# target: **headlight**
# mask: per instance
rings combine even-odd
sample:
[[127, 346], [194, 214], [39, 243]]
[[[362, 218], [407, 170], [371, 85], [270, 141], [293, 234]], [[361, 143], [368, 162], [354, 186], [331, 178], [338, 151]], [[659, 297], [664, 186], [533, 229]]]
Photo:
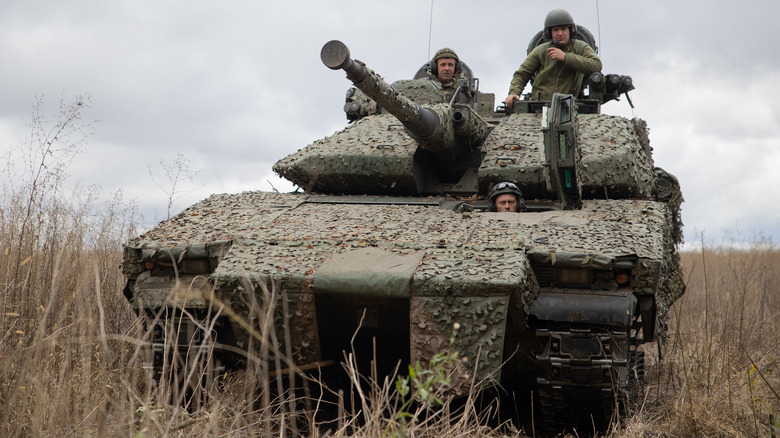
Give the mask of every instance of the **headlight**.
[[586, 269], [559, 269], [554, 271], [554, 277], [553, 275], [554, 284], [559, 287], [584, 288], [590, 288], [593, 281], [593, 274], [592, 270]]

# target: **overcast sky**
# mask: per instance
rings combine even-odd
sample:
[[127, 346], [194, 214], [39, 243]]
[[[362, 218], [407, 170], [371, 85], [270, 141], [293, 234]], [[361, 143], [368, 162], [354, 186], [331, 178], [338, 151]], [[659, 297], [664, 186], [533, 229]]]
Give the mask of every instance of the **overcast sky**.
[[524, 58], [528, 42], [541, 27], [548, 10], [563, 6], [596, 36], [604, 72], [632, 75], [636, 89], [630, 93], [635, 109], [624, 99], [606, 104], [602, 112], [647, 120], [656, 165], [678, 176], [684, 193], [683, 215], [686, 241], [718, 243], [737, 235], [748, 241], [758, 235], [780, 242], [780, 56], [775, 49], [780, 2], [759, 0], [691, 2], [681, 1], [572, 0], [555, 3], [494, 0], [480, 2], [431, 0], [356, 1], [150, 1], [142, 0], [22, 1], [4, 0], [0, 6], [0, 146], [13, 149], [29, 135], [30, 108], [37, 94], [46, 98], [46, 111], [55, 119], [60, 96], [71, 101], [76, 94], [88, 94], [92, 103], [84, 119], [100, 120], [82, 153], [70, 167], [70, 186], [101, 185], [106, 196], [119, 189], [138, 203], [148, 223], [165, 218], [168, 196], [150, 180], [148, 166], [164, 184], [160, 160], [171, 164], [180, 152], [190, 163], [195, 183], [181, 188], [191, 192], [173, 205], [176, 211], [213, 193], [294, 188], [271, 172], [273, 162], [347, 125], [342, 106], [348, 83], [343, 73], [327, 70], [318, 57], [323, 43], [336, 38], [348, 44], [353, 57], [363, 61], [389, 81], [408, 78], [440, 47], [452, 47], [480, 79], [480, 91], [495, 93], [497, 102], [506, 96], [512, 74]]

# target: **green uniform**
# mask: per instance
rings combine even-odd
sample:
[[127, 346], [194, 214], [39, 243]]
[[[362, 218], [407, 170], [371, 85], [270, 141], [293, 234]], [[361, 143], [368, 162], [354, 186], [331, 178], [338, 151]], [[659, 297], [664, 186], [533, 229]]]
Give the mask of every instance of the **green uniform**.
[[551, 100], [553, 92], [578, 95], [583, 80], [587, 75], [601, 70], [602, 63], [592, 48], [586, 43], [580, 40], [572, 39], [563, 50], [566, 54], [563, 62], [550, 59], [545, 51], [551, 46], [551, 42], [544, 43], [534, 49], [514, 74], [510, 87], [509, 94], [521, 95], [525, 86], [536, 72], [533, 85], [531, 100]]
[[[437, 78], [429, 74], [431, 80], [433, 84], [436, 88], [440, 88], [442, 93], [442, 103], [449, 103], [457, 88], [456, 80], [460, 77], [460, 74], [456, 74], [448, 83], [443, 83]], [[465, 103], [468, 99], [467, 97], [461, 94], [457, 103]]]

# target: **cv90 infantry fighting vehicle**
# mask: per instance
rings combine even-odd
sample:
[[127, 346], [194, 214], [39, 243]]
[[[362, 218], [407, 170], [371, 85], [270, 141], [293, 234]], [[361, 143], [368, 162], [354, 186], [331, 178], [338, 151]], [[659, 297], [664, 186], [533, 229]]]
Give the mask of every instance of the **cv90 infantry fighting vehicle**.
[[[156, 326], [149, 365], [161, 380], [198, 355], [208, 358], [206, 377], [215, 376], [225, 364], [248, 364], [259, 350], [271, 358], [267, 373], [339, 368], [345, 352], [353, 351], [360, 367], [371, 360], [386, 375], [398, 364], [423, 363], [450, 346], [466, 357], [465, 370], [451, 384], [456, 393], [467, 393], [471, 385], [499, 388], [519, 400], [534, 399], [550, 432], [579, 423], [607, 425], [616, 407], [635, 397], [643, 376], [644, 357], [641, 345], [663, 336], [669, 307], [684, 291], [676, 248], [680, 240], [680, 191], [676, 179], [654, 165], [644, 121], [600, 114], [601, 104], [630, 87], [630, 77], [591, 75], [587, 95], [555, 95], [551, 102], [516, 102], [515, 111], [493, 112], [493, 95], [478, 92], [471, 77], [446, 101], [423, 77], [391, 86], [361, 62], [352, 59], [345, 44], [332, 40], [322, 48], [321, 59], [329, 69], [343, 69], [358, 90], [349, 90], [345, 109], [353, 124], [277, 162], [273, 170], [304, 189], [304, 193], [249, 192], [211, 196], [127, 243], [124, 256], [125, 295], [139, 309], [149, 314]], [[515, 181], [526, 197], [527, 213], [490, 213], [486, 193], [501, 181]], [[172, 328], [176, 338], [171, 342], [163, 335]], [[456, 94], [467, 93], [471, 99], [463, 102]], [[252, 310], [258, 305], [270, 318]], [[460, 328], [450, 345], [455, 323]], [[399, 89], [417, 97], [412, 102]]]

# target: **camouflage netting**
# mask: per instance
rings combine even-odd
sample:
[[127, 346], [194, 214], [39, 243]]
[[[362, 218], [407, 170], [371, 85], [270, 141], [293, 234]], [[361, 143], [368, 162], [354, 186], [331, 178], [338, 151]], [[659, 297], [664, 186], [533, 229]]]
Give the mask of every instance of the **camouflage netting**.
[[[669, 213], [664, 204], [650, 201], [632, 200], [605, 201], [601, 200], [585, 201], [582, 210], [529, 213], [518, 215], [463, 213], [422, 205], [393, 205], [329, 204], [307, 203], [307, 194], [283, 194], [260, 192], [245, 192], [240, 194], [217, 194], [192, 206], [173, 218], [160, 223], [152, 230], [128, 243], [128, 247], [143, 248], [187, 246], [205, 242], [246, 240], [276, 245], [288, 242], [292, 245], [322, 241], [344, 244], [374, 245], [413, 249], [439, 245], [442, 238], [446, 245], [467, 245], [491, 250], [526, 245], [564, 252], [623, 253], [652, 258], [662, 257], [666, 238], [662, 232]], [[428, 204], [435, 204], [439, 198], [421, 198], [431, 200]]]
[[[373, 193], [387, 193], [392, 190], [402, 193], [416, 193], [417, 189], [413, 174], [413, 157], [417, 145], [400, 122], [392, 116], [386, 114], [360, 120], [345, 129], [327, 138], [317, 141], [306, 148], [286, 157], [275, 164], [273, 169], [276, 173], [308, 191], [328, 191], [333, 190], [346, 193], [361, 191], [370, 186]], [[377, 130], [381, 130], [382, 136], [376, 135]]]
[[449, 103], [439, 83], [427, 78], [423, 79], [400, 80], [393, 83], [391, 86], [403, 94], [408, 98], [420, 104]]
[[[393, 83], [391, 86], [400, 92], [410, 99], [422, 105], [440, 103], [449, 103], [451, 92], [445, 92], [438, 81], [433, 81], [430, 79], [427, 78], [423, 79], [400, 80]], [[494, 94], [488, 93], [476, 92], [476, 112], [483, 117], [490, 117], [493, 113], [495, 98]], [[455, 103], [472, 103], [471, 99], [464, 95], [460, 95]]]
[[[642, 261], [642, 287], [638, 292], [669, 295], [675, 291], [661, 285], [672, 280], [667, 257], [675, 252], [668, 227], [669, 211], [663, 203], [634, 200], [608, 201], [585, 201], [582, 210], [519, 214], [505, 213], [458, 213], [437, 207], [435, 198], [427, 205], [361, 204], [331, 204], [306, 202], [308, 195], [252, 192], [232, 195], [213, 195], [127, 244], [126, 254], [140, 254], [144, 249], [185, 247], [227, 241], [226, 250], [210, 279], [220, 290], [221, 299], [236, 307], [239, 313], [246, 310], [246, 300], [240, 298], [245, 283], [278, 283], [287, 297], [291, 311], [287, 315], [294, 338], [303, 341], [294, 347], [294, 358], [302, 364], [319, 360], [313, 295], [317, 293], [317, 273], [326, 263], [356, 251], [351, 263], [364, 259], [364, 266], [351, 267], [351, 272], [379, 272], [377, 254], [393, 254], [420, 260], [395, 273], [408, 276], [408, 292], [402, 287], [396, 289], [410, 297], [411, 360], [423, 360], [440, 351], [449, 338], [454, 322], [462, 324], [455, 346], [471, 359], [472, 370], [477, 346], [481, 348], [476, 378], [486, 378], [499, 367], [502, 358], [506, 316], [514, 305], [522, 316], [537, 293], [526, 251], [572, 254], [637, 255]], [[358, 288], [377, 289], [369, 280], [355, 280]], [[657, 296], [659, 304], [670, 302], [670, 297]], [[131, 266], [126, 266], [127, 275], [138, 275]], [[126, 258], [131, 264], [141, 259], [138, 255]], [[379, 282], [388, 279], [379, 275]]]
[[[639, 198], [648, 199], [652, 197], [655, 178], [653, 163], [642, 130], [636, 129], [636, 125], [644, 122], [614, 116], [598, 115], [579, 115], [577, 121], [582, 167], [578, 175], [581, 180], [584, 198]], [[515, 114], [497, 126], [482, 146], [486, 154], [479, 171], [480, 181], [516, 181], [527, 197], [544, 197], [546, 190], [542, 173], [544, 156], [541, 114]]]
[[513, 181], [520, 186], [526, 198], [537, 198], [547, 191], [543, 185], [542, 164], [544, 161], [542, 123], [541, 116], [530, 114], [518, 114], [508, 118], [502, 123], [495, 127], [483, 145], [482, 150], [486, 154], [479, 169], [479, 180], [484, 181]]
[[[428, 105], [442, 103], [450, 103], [454, 89], [445, 91], [439, 82], [428, 78], [421, 79], [399, 80], [390, 85], [409, 99], [421, 105]], [[382, 112], [382, 108], [361, 90], [356, 88], [352, 88], [347, 91], [344, 108], [348, 120], [352, 121]], [[484, 117], [492, 117], [495, 100], [495, 94], [476, 92], [476, 112]], [[453, 103], [464, 103], [473, 104], [472, 100], [463, 91]]]
[[[402, 124], [390, 115], [384, 114], [364, 118], [343, 130], [277, 162], [273, 171], [306, 190], [330, 193], [404, 194], [418, 194], [414, 176], [414, 156], [418, 143], [406, 131]], [[606, 115], [579, 115], [578, 126], [582, 166], [579, 176], [582, 183], [584, 198], [603, 198], [612, 199], [635, 198], [650, 199], [653, 195], [655, 172], [647, 143], [644, 122]], [[478, 170], [479, 185], [483, 190], [491, 183], [508, 180], [518, 182], [527, 198], [544, 198], [549, 196], [542, 173], [544, 160], [541, 116], [532, 114], [514, 114], [495, 126], [480, 149], [486, 154]]]
[[610, 198], [633, 197], [649, 199], [652, 195], [655, 179], [655, 172], [644, 121], [637, 119], [628, 119], [616, 116], [598, 115], [578, 115], [580, 143], [583, 159], [581, 175], [583, 185], [584, 197], [596, 196]]

